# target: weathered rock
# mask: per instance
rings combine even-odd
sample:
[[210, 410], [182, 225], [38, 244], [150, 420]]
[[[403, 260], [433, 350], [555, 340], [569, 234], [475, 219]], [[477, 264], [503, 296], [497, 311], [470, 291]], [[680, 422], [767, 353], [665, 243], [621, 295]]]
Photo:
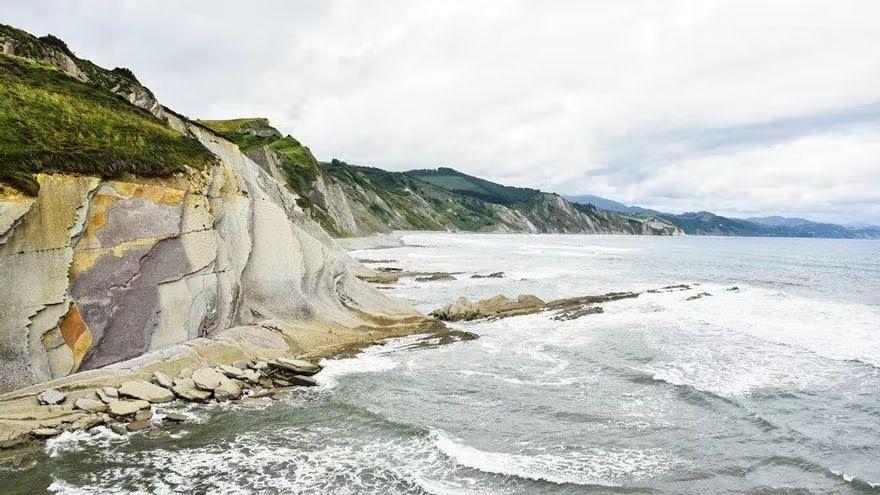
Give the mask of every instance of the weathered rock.
[[184, 368], [179, 371], [177, 378], [191, 378], [194, 371], [189, 368]]
[[503, 278], [504, 274], [504, 272], [495, 272], [487, 275], [477, 274], [472, 275], [471, 278], [475, 279], [488, 278]]
[[118, 435], [125, 435], [127, 432], [126, 425], [119, 423], [114, 422], [108, 424], [108, 428], [114, 433]]
[[292, 385], [311, 387], [319, 385], [315, 380], [315, 379], [309, 376], [294, 375], [288, 378]]
[[270, 378], [261, 378], [259, 381], [259, 385], [264, 388], [269, 389], [273, 388], [274, 387], [274, 383], [272, 379]]
[[197, 388], [192, 378], [182, 378], [180, 379], [176, 379], [172, 391], [178, 396], [189, 401], [204, 402], [208, 400], [211, 396], [211, 392]]
[[697, 300], [706, 297], [710, 297], [713, 295], [710, 293], [706, 292], [703, 292], [696, 294], [686, 298], [687, 301]]
[[149, 420], [136, 420], [127, 424], [125, 428], [128, 432], [135, 432], [144, 430], [150, 428], [151, 425]]
[[259, 382], [261, 375], [258, 371], [250, 369], [246, 369], [248, 370], [243, 370], [242, 378], [248, 382], [255, 384]]
[[224, 375], [229, 378], [241, 378], [243, 375], [243, 370], [240, 368], [234, 366], [224, 365], [217, 366], [217, 370]]
[[94, 413], [105, 412], [109, 410], [108, 404], [102, 401], [89, 398], [80, 398], [75, 401], [74, 406], [75, 408]]
[[456, 280], [454, 276], [446, 273], [436, 273], [426, 276], [416, 277], [415, 280], [420, 282], [431, 281], [447, 281]]
[[107, 416], [102, 414], [96, 414], [92, 415], [88, 415], [73, 422], [70, 427], [71, 430], [89, 430], [98, 426], [105, 424]]
[[241, 398], [242, 390], [234, 381], [224, 376], [219, 387], [214, 392], [214, 397], [219, 401], [231, 400]]
[[740, 290], [738, 286], [732, 286], [734, 287], [727, 288], [726, 291], [735, 292], [739, 292]]
[[165, 421], [174, 422], [178, 423], [187, 421], [189, 419], [186, 415], [174, 412], [166, 412], [164, 419]]
[[241, 370], [246, 370], [250, 368], [251, 364], [250, 362], [239, 360], [235, 360], [232, 365], [237, 368]]
[[299, 359], [277, 358], [269, 363], [270, 367], [290, 372], [301, 375], [310, 376], [318, 373], [322, 367], [307, 361]]
[[131, 381], [123, 383], [119, 390], [119, 394], [122, 396], [130, 397], [147, 401], [151, 403], [164, 403], [174, 400], [174, 394], [168, 389], [143, 381]]
[[150, 403], [144, 400], [118, 400], [108, 404], [110, 415], [116, 417], [124, 417], [134, 415], [137, 411], [150, 408]]
[[147, 420], [151, 419], [153, 415], [152, 411], [149, 409], [141, 409], [135, 413], [134, 417], [134, 421], [138, 421]]
[[62, 431], [58, 429], [54, 428], [38, 428], [31, 431], [32, 435], [37, 438], [48, 438], [53, 437], [59, 435]]
[[118, 400], [119, 398], [118, 390], [113, 387], [103, 387], [96, 390], [96, 394], [98, 395], [101, 400], [108, 403], [113, 400]]
[[66, 395], [54, 389], [47, 389], [37, 395], [37, 400], [40, 404], [45, 405], [56, 405], [64, 403], [68, 397]]
[[250, 398], [257, 399], [261, 398], [268, 397], [274, 394], [274, 390], [261, 390], [256, 392], [255, 392], [248, 397]]
[[221, 382], [224, 377], [222, 374], [210, 368], [199, 368], [193, 372], [192, 377], [191, 377], [197, 388], [204, 390], [212, 391], [220, 387]]
[[490, 317], [500, 317], [513, 316], [534, 313], [540, 311], [544, 306], [544, 301], [532, 295], [521, 295], [515, 300], [499, 295], [472, 303], [466, 298], [461, 298], [455, 303], [435, 311], [431, 314], [441, 320], [453, 321], [471, 320]]
[[160, 386], [164, 388], [169, 389], [174, 385], [172, 378], [167, 375], [161, 371], [155, 371], [153, 374], [153, 382]]
[[273, 385], [279, 387], [288, 387], [292, 385], [292, 384], [289, 380], [278, 378], [276, 378], [272, 380]]
[[264, 361], [255, 361], [251, 366], [252, 369], [259, 371], [267, 369], [269, 366], [268, 362]]

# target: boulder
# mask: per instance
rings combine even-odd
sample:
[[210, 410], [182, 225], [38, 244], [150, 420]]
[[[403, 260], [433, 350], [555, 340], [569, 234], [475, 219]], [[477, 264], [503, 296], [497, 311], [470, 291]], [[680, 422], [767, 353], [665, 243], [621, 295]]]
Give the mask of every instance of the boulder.
[[130, 381], [124, 383], [119, 390], [120, 395], [133, 398], [147, 401], [151, 403], [164, 403], [174, 400], [174, 394], [168, 389], [143, 381]]
[[122, 417], [134, 415], [138, 411], [142, 409], [150, 409], [150, 403], [144, 400], [120, 400], [109, 403], [109, 414], [115, 417]]
[[248, 370], [251, 364], [249, 362], [240, 360], [235, 360], [232, 365], [237, 368], [243, 370]]
[[229, 378], [241, 378], [243, 375], [243, 369], [234, 366], [224, 365], [217, 366], [217, 370], [224, 375]]
[[189, 378], [192, 376], [193, 372], [190, 368], [184, 368], [179, 371], [177, 378]]
[[231, 400], [240, 398], [243, 390], [232, 380], [223, 376], [220, 386], [214, 391], [214, 397], [219, 401]]
[[118, 390], [112, 387], [103, 387], [96, 390], [96, 394], [102, 402], [109, 403], [115, 401], [119, 399]]
[[153, 415], [152, 411], [149, 409], [143, 409], [136, 412], [134, 416], [134, 421], [138, 421], [147, 420], [151, 419]]
[[319, 372], [322, 368], [319, 366], [308, 361], [299, 359], [277, 358], [269, 363], [270, 367], [287, 371], [300, 375], [310, 376]]
[[94, 413], [102, 412], [106, 412], [110, 409], [107, 404], [101, 400], [97, 400], [89, 398], [80, 398], [75, 401], [74, 407], [81, 410]]
[[310, 387], [318, 385], [314, 378], [309, 376], [295, 375], [288, 378], [292, 385], [301, 386], [305, 386]]
[[186, 421], [188, 418], [186, 415], [174, 412], [169, 412], [165, 414], [164, 420], [172, 422], [178, 422], [177, 423]]
[[153, 373], [153, 382], [160, 386], [164, 388], [169, 389], [174, 386], [173, 380], [166, 374], [161, 371], [157, 371]]
[[128, 432], [135, 432], [147, 429], [151, 426], [149, 420], [136, 420], [127, 424], [125, 428]]
[[120, 423], [110, 423], [109, 425], [108, 423], [108, 428], [114, 433], [118, 435], [125, 435], [127, 432], [126, 426]]
[[268, 362], [264, 361], [255, 361], [251, 366], [252, 369], [259, 371], [263, 370], [268, 369], [269, 366]]
[[40, 404], [45, 405], [56, 405], [64, 403], [68, 397], [64, 394], [54, 389], [47, 389], [37, 395], [37, 399]]
[[172, 388], [172, 391], [179, 397], [190, 401], [203, 402], [207, 401], [211, 396], [211, 392], [199, 389], [194, 382], [192, 378], [175, 379], [175, 384]]
[[220, 373], [210, 368], [201, 368], [194, 371], [191, 377], [197, 388], [204, 390], [213, 391], [219, 387], [224, 376]]
[[259, 382], [261, 375], [258, 371], [250, 369], [245, 369], [247, 370], [243, 370], [242, 377], [245, 381], [255, 384]]
[[89, 430], [95, 427], [105, 424], [107, 418], [106, 415], [100, 414], [96, 414], [92, 415], [88, 415], [73, 422], [70, 427], [71, 430]]
[[38, 428], [31, 431], [32, 435], [37, 438], [48, 438], [56, 436], [60, 434], [61, 430], [54, 428]]

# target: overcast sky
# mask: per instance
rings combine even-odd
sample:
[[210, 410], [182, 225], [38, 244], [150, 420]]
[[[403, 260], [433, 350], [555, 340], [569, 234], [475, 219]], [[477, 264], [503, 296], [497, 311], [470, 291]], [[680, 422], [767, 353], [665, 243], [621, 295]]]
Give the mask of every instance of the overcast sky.
[[596, 1], [280, 1], [276, 2], [174, 1], [0, 1], [0, 21], [40, 35], [50, 32], [64, 39], [77, 54], [108, 67], [129, 66], [165, 105], [194, 118], [269, 117], [278, 128], [302, 140], [318, 157], [397, 170], [447, 166], [504, 183], [570, 194], [587, 193], [672, 212], [707, 210], [735, 216], [779, 214], [833, 221], [880, 223], [880, 3], [876, 1]]

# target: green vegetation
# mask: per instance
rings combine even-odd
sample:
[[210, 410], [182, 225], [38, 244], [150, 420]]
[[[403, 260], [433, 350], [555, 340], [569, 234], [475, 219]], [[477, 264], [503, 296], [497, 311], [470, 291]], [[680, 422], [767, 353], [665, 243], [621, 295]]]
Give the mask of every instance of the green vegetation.
[[20, 57], [0, 56], [0, 180], [30, 194], [36, 194], [39, 187], [33, 175], [40, 172], [62, 172], [114, 177], [128, 173], [144, 176], [166, 176], [183, 171], [188, 167], [202, 168], [213, 162], [214, 157], [197, 141], [169, 128], [151, 114], [94, 85], [80, 82], [56, 69]]
[[264, 118], [242, 118], [238, 119], [216, 120], [199, 120], [198, 122], [228, 140], [238, 145], [243, 152], [265, 145], [268, 145], [281, 138], [281, 133], [271, 126], [268, 120]]
[[459, 172], [450, 168], [441, 167], [435, 170], [414, 170], [405, 173], [408, 175], [433, 184], [441, 188], [461, 194], [474, 197], [488, 202], [507, 206], [524, 205], [528, 204], [542, 193], [536, 189], [505, 186]]

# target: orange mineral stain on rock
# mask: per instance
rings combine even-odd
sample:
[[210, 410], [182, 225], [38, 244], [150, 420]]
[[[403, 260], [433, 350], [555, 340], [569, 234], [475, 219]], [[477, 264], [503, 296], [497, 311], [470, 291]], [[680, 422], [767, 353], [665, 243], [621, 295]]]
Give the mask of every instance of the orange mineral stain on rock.
[[85, 354], [91, 346], [93, 341], [92, 335], [79, 310], [77, 304], [72, 304], [68, 312], [63, 319], [59, 327], [62, 336], [66, 344], [72, 349], [75, 364], [74, 369], [78, 366]]

